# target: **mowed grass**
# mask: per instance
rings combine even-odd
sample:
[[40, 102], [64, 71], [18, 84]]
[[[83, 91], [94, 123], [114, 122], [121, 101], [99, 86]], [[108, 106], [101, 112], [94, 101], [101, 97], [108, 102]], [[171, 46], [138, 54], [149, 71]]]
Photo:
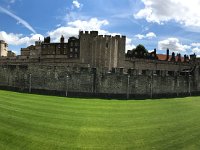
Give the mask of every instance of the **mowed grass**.
[[0, 91], [0, 150], [33, 150], [88, 149], [129, 149], [133, 150], [137, 149], [142, 150], [144, 149], [173, 150], [183, 149], [188, 150], [200, 150], [200, 97], [195, 97], [155, 100], [142, 100], [138, 101], [114, 100], [87, 99], [69, 98], [18, 93], [6, 91]]

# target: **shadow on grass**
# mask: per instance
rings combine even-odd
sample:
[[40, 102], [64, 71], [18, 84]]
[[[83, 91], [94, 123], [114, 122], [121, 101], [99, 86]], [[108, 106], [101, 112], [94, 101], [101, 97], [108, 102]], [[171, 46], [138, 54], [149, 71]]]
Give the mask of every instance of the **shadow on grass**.
[[96, 98], [104, 100], [161, 100], [175, 98], [183, 98], [193, 96], [200, 96], [200, 92], [182, 93], [169, 93], [155, 94], [149, 95], [151, 94], [131, 94], [127, 95], [127, 93], [123, 94], [104, 93], [96, 93], [78, 92], [70, 92], [53, 90], [37, 89], [31, 89], [31, 92], [29, 92], [29, 89], [25, 88], [21, 88], [6, 86], [0, 86], [0, 89], [3, 90], [18, 92], [23, 93], [28, 93], [35, 94], [52, 96], [56, 96], [72, 98], [79, 98], [88, 99], [92, 99]]

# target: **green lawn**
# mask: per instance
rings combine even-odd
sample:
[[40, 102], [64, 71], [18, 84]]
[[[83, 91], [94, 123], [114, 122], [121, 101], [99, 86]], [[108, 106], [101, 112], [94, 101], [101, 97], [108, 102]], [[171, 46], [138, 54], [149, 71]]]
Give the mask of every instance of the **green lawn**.
[[0, 91], [0, 150], [35, 150], [42, 149], [40, 150], [81, 149], [129, 149], [133, 150], [137, 149], [142, 150], [156, 149], [161, 150], [170, 150], [172, 149], [177, 150], [181, 149], [190, 150], [200, 150], [200, 97], [181, 98], [161, 100], [142, 100], [138, 101], [114, 100], [85, 99], [45, 96], [30, 94], [26, 94], [4, 91]]

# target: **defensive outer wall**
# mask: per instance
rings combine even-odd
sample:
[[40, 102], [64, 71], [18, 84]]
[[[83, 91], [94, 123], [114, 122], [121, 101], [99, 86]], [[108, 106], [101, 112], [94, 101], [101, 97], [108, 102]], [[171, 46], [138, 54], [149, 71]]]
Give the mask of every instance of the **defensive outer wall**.
[[[187, 60], [185, 56], [183, 61], [179, 60], [174, 57], [174, 61], [169, 60], [169, 49], [167, 52], [166, 59], [157, 59], [156, 49], [153, 53], [147, 53], [153, 58], [147, 59], [135, 57], [125, 57], [125, 49], [126, 37], [117, 35], [116, 36], [98, 35], [98, 31], [84, 32], [80, 31], [78, 37], [70, 37], [66, 43], [62, 35], [59, 43], [50, 43], [50, 37], [44, 38], [44, 42], [39, 39], [35, 44], [21, 49], [21, 55], [16, 56], [11, 52], [8, 51], [6, 57], [2, 52], [7, 51], [7, 44], [2, 41], [1, 44], [2, 46], [0, 56], [0, 89], [5, 89], [26, 92], [75, 97], [95, 97], [106, 98], [129, 99], [137, 98], [141, 99], [146, 98], [171, 97], [197, 95], [200, 95], [200, 59], [193, 56]], [[143, 50], [138, 53], [139, 55], [144, 56]]]
[[7, 64], [0, 64], [0, 88], [18, 91], [36, 93], [75, 97], [89, 97], [112, 98], [125, 99], [140, 98], [138, 99], [147, 98], [172, 97], [181, 96], [200, 95], [199, 73], [200, 73], [198, 66], [193, 71], [189, 73], [187, 72], [180, 74], [180, 72], [172, 72], [169, 74], [164, 71], [156, 72], [158, 73], [148, 70], [147, 70], [141, 74], [137, 69], [129, 69], [128, 72], [124, 71], [123, 68], [115, 68], [110, 72], [99, 72], [97, 68], [80, 67], [71, 67], [64, 65], [46, 65], [41, 63], [34, 64], [21, 64], [17, 65]]

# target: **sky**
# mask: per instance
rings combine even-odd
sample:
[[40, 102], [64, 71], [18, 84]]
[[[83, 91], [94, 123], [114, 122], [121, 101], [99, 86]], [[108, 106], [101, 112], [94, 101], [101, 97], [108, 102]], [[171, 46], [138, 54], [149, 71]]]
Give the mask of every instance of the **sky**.
[[78, 32], [81, 30], [86, 31], [98, 30], [99, 34], [114, 35], [118, 34], [126, 36], [126, 51], [134, 48], [139, 44], [143, 44], [151, 52], [155, 47], [158, 53], [165, 54], [168, 47], [171, 53], [172, 52], [190, 55], [194, 53], [200, 57], [200, 1], [198, 0], [116, 0], [59, 0], [55, 1], [51, 0], [0, 0], [0, 40], [5, 40], [9, 45], [9, 49], [20, 55], [20, 48], [26, 47], [34, 43], [38, 38], [42, 39], [47, 36], [51, 36], [52, 42], [58, 42], [62, 34], [66, 38], [73, 36], [78, 36]]

